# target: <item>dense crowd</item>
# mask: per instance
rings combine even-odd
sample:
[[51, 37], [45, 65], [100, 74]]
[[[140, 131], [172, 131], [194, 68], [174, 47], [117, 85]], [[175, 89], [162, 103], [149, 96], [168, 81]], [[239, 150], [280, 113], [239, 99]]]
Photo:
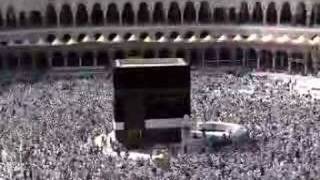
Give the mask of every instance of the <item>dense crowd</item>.
[[0, 179], [125, 179], [252, 179], [320, 179], [320, 102], [313, 100], [308, 96], [299, 96], [294, 93], [290, 92], [290, 83], [250, 75], [246, 75], [239, 77], [225, 74], [217, 76], [198, 72], [192, 72], [192, 118], [197, 121], [204, 120], [215, 120], [233, 122], [245, 125], [250, 133], [251, 141], [245, 144], [222, 147], [198, 154], [193, 153], [180, 155], [170, 159], [170, 169], [161, 169], [151, 162], [143, 160], [137, 161], [131, 161], [118, 157], [108, 157], [102, 154], [93, 143], [93, 136], [111, 131], [112, 111], [112, 84], [110, 80], [105, 78], [58, 80], [48, 80], [36, 82], [18, 82], [1, 86], [0, 93], [0, 148], [1, 152], [0, 167]]

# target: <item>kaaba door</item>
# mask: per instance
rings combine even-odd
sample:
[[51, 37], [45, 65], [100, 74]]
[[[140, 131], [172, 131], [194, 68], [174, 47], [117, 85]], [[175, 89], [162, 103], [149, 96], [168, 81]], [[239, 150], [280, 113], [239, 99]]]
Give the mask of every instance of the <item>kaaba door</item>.
[[130, 92], [130, 96], [125, 99], [124, 107], [124, 111], [125, 117], [124, 116], [125, 122], [125, 129], [127, 132], [127, 142], [129, 146], [133, 147], [138, 146], [142, 143], [143, 139], [143, 132], [145, 128], [144, 120], [145, 112], [145, 108], [143, 105], [143, 98], [141, 94], [137, 93], [131, 94]]

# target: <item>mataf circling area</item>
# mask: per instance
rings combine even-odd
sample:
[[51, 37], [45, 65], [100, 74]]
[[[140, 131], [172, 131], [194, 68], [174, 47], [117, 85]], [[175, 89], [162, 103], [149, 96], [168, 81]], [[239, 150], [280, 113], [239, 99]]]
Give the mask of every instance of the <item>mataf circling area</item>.
[[252, 141], [245, 144], [219, 147], [199, 154], [184, 154], [170, 160], [170, 165], [168, 169], [162, 169], [149, 161], [130, 161], [123, 158], [105, 156], [94, 144], [93, 138], [102, 133], [108, 133], [112, 127], [112, 82], [105, 78], [57, 80], [44, 80], [31, 83], [17, 82], [10, 84], [2, 85], [0, 91], [0, 148], [1, 152], [0, 167], [0, 178], [27, 179], [233, 179], [320, 179], [320, 173], [320, 101], [291, 91], [291, 82], [267, 77], [248, 74], [240, 77], [224, 74], [210, 74], [194, 71], [192, 75], [192, 117], [195, 121], [210, 120], [238, 123], [245, 126], [249, 131]]

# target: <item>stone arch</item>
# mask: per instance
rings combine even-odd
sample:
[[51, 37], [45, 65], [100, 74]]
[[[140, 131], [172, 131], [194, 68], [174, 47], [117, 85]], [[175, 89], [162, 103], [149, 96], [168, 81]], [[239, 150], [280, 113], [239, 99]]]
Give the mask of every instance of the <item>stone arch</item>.
[[271, 52], [267, 50], [263, 50], [261, 51], [261, 55], [260, 68], [263, 70], [267, 70], [272, 68], [272, 60], [273, 56], [272, 52]]
[[26, 13], [23, 11], [19, 13], [19, 25], [22, 27], [26, 27], [28, 25], [27, 20]]
[[19, 59], [15, 54], [11, 53], [9, 53], [10, 54], [7, 54], [6, 61], [5, 65], [6, 63], [7, 66], [9, 70], [14, 70], [18, 68], [19, 60]]
[[118, 35], [115, 33], [110, 33], [108, 36], [108, 40], [111, 41]]
[[46, 37], [46, 41], [49, 43], [52, 43], [56, 38], [57, 37], [53, 34], [48, 34], [47, 39]]
[[95, 40], [97, 40], [103, 35], [100, 33], [95, 33], [94, 36], [93, 36]]
[[163, 4], [161, 2], [157, 2], [155, 5], [155, 8], [153, 14], [153, 22], [156, 23], [164, 23], [165, 21], [165, 17], [164, 13]]
[[248, 23], [249, 21], [249, 16], [250, 18], [248, 4], [246, 2], [242, 2], [240, 6], [239, 19], [239, 23]]
[[315, 4], [312, 9], [311, 24], [314, 25], [319, 25], [320, 23], [320, 4]]
[[171, 32], [169, 37], [170, 37], [171, 40], [173, 40], [179, 36], [179, 33], [175, 31], [173, 32]]
[[139, 36], [139, 39], [142, 41], [147, 37], [150, 35], [146, 32], [141, 32]]
[[0, 9], [0, 29], [3, 25], [3, 20], [2, 11]]
[[126, 41], [128, 41], [128, 39], [134, 34], [130, 33], [127, 33], [123, 36]]
[[261, 24], [263, 21], [263, 12], [262, 7], [260, 2], [256, 2], [253, 10], [252, 21], [255, 23]]
[[165, 35], [161, 32], [156, 32], [155, 35], [155, 39], [158, 40], [164, 36]]
[[218, 65], [217, 64], [217, 54], [216, 49], [212, 48], [207, 48], [204, 53], [205, 65], [210, 67]]
[[94, 64], [94, 54], [91, 52], [85, 52], [82, 56], [81, 66], [93, 66]]
[[277, 51], [276, 54], [276, 68], [282, 70], [287, 70], [288, 60], [288, 54], [284, 51]]
[[134, 24], [134, 20], [135, 18], [133, 9], [131, 3], [126, 3], [124, 6], [124, 8], [122, 14], [122, 20], [123, 24], [129, 25], [133, 25]]
[[15, 11], [13, 7], [11, 6], [9, 6], [8, 10], [7, 8], [6, 21], [7, 27], [11, 27], [12, 28], [17, 26], [17, 23]]
[[231, 55], [229, 49], [226, 47], [222, 47], [221, 49], [220, 47], [219, 53], [219, 57], [220, 57], [219, 61], [222, 66], [230, 65], [231, 61]]
[[56, 26], [57, 24], [57, 14], [55, 9], [53, 5], [52, 4], [48, 4], [46, 10], [46, 22], [47, 26]]
[[292, 16], [290, 4], [289, 2], [285, 2], [282, 6], [280, 18], [280, 24], [290, 24], [292, 21]]
[[187, 31], [184, 35], [183, 37], [186, 39], [188, 39], [195, 35], [196, 34], [192, 31]]
[[257, 67], [257, 63], [258, 55], [255, 49], [250, 48], [250, 49], [247, 50], [246, 56], [247, 58], [246, 57], [247, 61], [247, 66], [250, 68], [255, 68]]
[[117, 50], [114, 55], [114, 59], [125, 59], [126, 58], [126, 54], [125, 51], [121, 50]]
[[176, 56], [177, 58], [181, 58], [185, 59], [186, 57], [186, 51], [184, 49], [180, 48], [176, 51]]
[[31, 54], [27, 52], [23, 52], [20, 59], [21, 61], [21, 68], [24, 70], [31, 70], [32, 68], [32, 58]]
[[62, 41], [66, 43], [71, 39], [71, 35], [69, 34], [64, 34], [62, 38]]
[[208, 36], [209, 35], [211, 34], [207, 31], [205, 30], [200, 32], [200, 36], [198, 36], [202, 39]]
[[141, 4], [140, 2], [138, 13], [138, 23], [141, 24], [146, 24], [150, 22], [150, 15], [147, 3], [143, 2]]
[[88, 14], [86, 6], [83, 4], [79, 4], [77, 8], [76, 17], [76, 25], [80, 26], [87, 25], [88, 23]]
[[205, 24], [210, 22], [211, 21], [211, 17], [212, 15], [210, 10], [210, 6], [208, 2], [206, 1], [202, 1], [200, 4], [199, 17], [199, 21], [200, 23], [204, 23]]
[[[195, 48], [193, 48], [190, 50], [190, 54], [189, 65], [194, 67], [199, 66], [200, 61], [199, 60], [200, 53], [199, 49]], [[187, 60], [188, 62], [188, 59]]]
[[217, 60], [216, 51], [217, 50], [213, 48], [209, 48], [205, 50], [205, 56], [204, 54], [205, 60]]
[[159, 52], [159, 58], [170, 58], [171, 56], [171, 52], [166, 48], [162, 48], [164, 49], [160, 49]]
[[296, 24], [299, 25], [306, 25], [306, 19], [307, 17], [306, 12], [307, 14], [306, 9], [306, 7], [304, 3], [302, 2], [301, 2], [297, 5], [295, 17], [296, 19]]
[[63, 67], [64, 65], [64, 57], [62, 53], [58, 52], [54, 52], [52, 58], [52, 66], [55, 67]]
[[180, 24], [181, 22], [181, 14], [178, 3], [176, 2], [171, 2], [168, 13], [168, 20], [169, 24]]
[[67, 56], [67, 66], [72, 67], [76, 67], [80, 66], [80, 59], [78, 54], [74, 52], [69, 52]]
[[62, 7], [60, 14], [60, 24], [63, 26], [71, 26], [73, 23], [74, 22], [73, 19], [72, 11], [70, 5], [66, 4], [65, 3]]
[[119, 24], [120, 18], [120, 17], [117, 5], [113, 3], [112, 3], [108, 5], [107, 16], [106, 14], [107, 18], [107, 23], [112, 24]]
[[225, 9], [220, 7], [216, 7], [218, 8], [214, 8], [213, 18], [215, 23], [223, 23], [225, 20]]
[[[291, 64], [291, 70], [296, 73], [301, 73], [302, 75], [304, 71], [304, 67], [303, 63], [297, 62], [290, 62]], [[304, 57], [303, 53], [299, 52], [293, 52], [291, 55], [292, 58], [298, 60], [304, 59]]]
[[189, 1], [186, 4], [183, 15], [184, 21], [184, 23], [186, 23], [190, 24], [195, 22], [196, 20], [196, 12], [193, 2]]
[[276, 4], [273, 2], [271, 2], [268, 6], [267, 11], [266, 15], [267, 13], [266, 21], [267, 19], [267, 24], [271, 25], [275, 25], [277, 22], [277, 15]]
[[93, 6], [92, 12], [91, 15], [91, 21], [93, 25], [103, 25], [104, 19], [103, 14], [104, 14], [100, 4], [96, 3]]
[[237, 19], [236, 9], [233, 7], [228, 9], [229, 15], [229, 22], [232, 23], [236, 23]]
[[244, 56], [243, 49], [242, 49], [239, 47], [238, 46], [235, 50], [235, 64], [238, 65], [242, 65], [243, 62], [242, 62], [244, 58]]
[[42, 52], [36, 52], [35, 55], [35, 64], [36, 68], [40, 70], [47, 69], [48, 67], [48, 60], [46, 54]]
[[4, 69], [5, 67], [3, 60], [4, 62], [4, 60], [2, 56], [0, 54], [0, 70]]
[[291, 62], [291, 71], [298, 74], [303, 74], [304, 72], [304, 65], [302, 63], [296, 62]]
[[30, 14], [30, 25], [33, 26], [37, 26], [37, 27], [41, 26], [43, 22], [42, 20], [42, 16], [40, 11], [31, 11]]
[[136, 58], [141, 58], [141, 54], [140, 50], [134, 49], [130, 50], [127, 52], [127, 58], [131, 58], [135, 59]]
[[146, 58], [155, 58], [155, 54], [154, 50], [150, 49], [148, 49], [144, 51], [143, 57]]
[[103, 51], [99, 51], [97, 57], [97, 65], [100, 66], [109, 66], [110, 64], [109, 58], [109, 54], [108, 53]]

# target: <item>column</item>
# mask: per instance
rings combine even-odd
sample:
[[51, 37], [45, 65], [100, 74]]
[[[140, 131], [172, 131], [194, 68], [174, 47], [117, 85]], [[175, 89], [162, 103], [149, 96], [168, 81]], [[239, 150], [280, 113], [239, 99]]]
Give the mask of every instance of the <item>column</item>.
[[65, 52], [62, 53], [63, 59], [63, 67], [66, 67], [68, 64], [67, 60], [68, 62], [67, 53]]
[[[138, 18], [139, 4], [135, 3], [133, 3], [132, 7], [134, 14], [134, 20], [133, 25], [137, 25], [138, 23]], [[152, 15], [153, 14], [149, 15], [152, 16]]]
[[197, 21], [194, 23], [199, 24], [199, 18], [200, 4], [199, 3], [195, 3], [196, 19], [195, 21]]
[[32, 70], [36, 70], [37, 69], [36, 64], [36, 60], [35, 62], [36, 58], [37, 58], [35, 53], [33, 52], [31, 53], [32, 61]]
[[270, 52], [272, 53], [272, 71], [275, 71], [276, 67], [276, 53], [274, 51]]
[[169, 4], [164, 3], [163, 6], [164, 15], [165, 17], [164, 24], [168, 24], [168, 16], [169, 8]]
[[280, 25], [281, 23], [281, 14], [282, 8], [278, 8], [280, 9], [277, 9], [278, 14], [277, 15], [277, 25]]
[[220, 64], [219, 60], [220, 62], [220, 47], [219, 47], [217, 48], [216, 49], [216, 53], [215, 54], [217, 62], [217, 66], [218, 68]]
[[2, 50], [0, 57], [1, 57], [0, 60], [2, 62], [0, 62], [2, 66], [2, 68], [5, 72], [6, 71], [8, 70], [7, 63], [7, 52], [3, 51]]
[[155, 49], [157, 50], [154, 50], [154, 58], [159, 58], [159, 49]]
[[287, 52], [288, 56], [288, 73], [291, 73], [292, 71], [292, 63], [291, 60], [292, 62], [292, 57], [291, 53]]
[[[306, 22], [306, 26], [309, 27], [310, 27], [311, 23], [311, 11], [307, 11]], [[315, 14], [315, 16], [316, 16], [316, 15]]]
[[93, 66], [96, 67], [97, 67], [97, 63], [98, 65], [97, 60], [98, 60], [97, 57], [97, 53], [95, 50], [93, 53]]
[[150, 18], [149, 16], [150, 20], [149, 18], [149, 24], [153, 24], [154, 22], [153, 16], [155, 3], [151, 2], [146, 4], [148, 5], [148, 8], [149, 14]]
[[17, 57], [18, 58], [17, 61], [18, 61], [17, 68], [19, 71], [21, 68], [22, 61], [21, 63], [22, 59], [22, 56], [21, 58], [22, 54], [19, 52], [15, 52], [18, 54]]
[[256, 65], [257, 70], [260, 70], [261, 58], [261, 51], [260, 50], [256, 50], [257, 54], [257, 67]]
[[72, 25], [74, 28], [76, 25], [76, 17], [77, 7], [73, 6], [71, 7], [72, 15], [73, 17], [71, 18], [73, 18], [72, 21], [73, 24]]
[[282, 69], [284, 66], [284, 60], [285, 56], [283, 54], [281, 55], [280, 53], [280, 64]]
[[296, 12], [294, 11], [292, 11], [292, 23], [290, 24], [295, 25], [296, 25], [296, 19], [297, 21], [296, 16]]
[[[92, 4], [87, 7], [88, 19], [88, 25], [92, 26], [93, 25], [92, 22], [92, 16], [91, 18], [92, 14], [92, 10], [93, 10]], [[105, 15], [104, 13], [103, 17]]]
[[249, 24], [252, 24], [253, 23], [253, 19], [254, 7], [251, 6], [253, 5], [250, 5], [248, 11], [249, 9], [249, 19], [248, 20]]
[[314, 22], [313, 26], [314, 26], [318, 25], [317, 21], [318, 7], [315, 7], [315, 12], [313, 18], [313, 22]]
[[246, 66], [247, 58], [247, 50], [245, 49], [243, 49], [242, 63], [242, 67], [245, 67]]
[[47, 55], [48, 65], [49, 68], [52, 68], [53, 54], [52, 53], [48, 53]]
[[[180, 15], [181, 20], [181, 24], [184, 24], [184, 10], [186, 6], [187, 5], [184, 5], [178, 4], [180, 12], [181, 12], [181, 17]], [[181, 7], [183, 8], [180, 8]]]
[[79, 67], [83, 66], [82, 65], [82, 60], [83, 52], [79, 52]]
[[230, 23], [230, 16], [229, 9], [225, 8], [224, 10], [225, 18], [225, 23], [228, 24]]
[[316, 51], [314, 49], [311, 51], [312, 65], [312, 69], [315, 74], [317, 71], [317, 62], [318, 60], [316, 55]]
[[309, 56], [308, 52], [305, 52], [304, 55], [304, 74], [307, 75], [308, 73], [308, 58], [309, 60], [308, 54]]
[[191, 50], [187, 49], [186, 50], [186, 54], [185, 55], [186, 57], [186, 61], [191, 65], [192, 65], [191, 58]]
[[263, 12], [263, 25], [267, 25], [267, 9], [264, 9]]
[[[57, 27], [60, 27], [61, 26], [60, 17], [61, 7], [60, 6], [62, 5], [57, 6], [59, 7], [55, 7], [57, 16]], [[48, 22], [46, 22], [47, 26], [48, 26]], [[46, 21], [46, 18], [44, 18], [45, 20]]]
[[124, 4], [117, 4], [117, 5], [119, 12], [119, 25], [122, 26], [123, 24], [122, 20], [122, 16], [123, 8]]
[[205, 56], [204, 58], [205, 54], [205, 49], [203, 48], [204, 49], [200, 49], [201, 63], [201, 68], [204, 69], [205, 67]]
[[[240, 10], [237, 8], [235, 10], [236, 15], [235, 13], [236, 17], [235, 18], [235, 24], [239, 24], [239, 20], [240, 22], [239, 17]], [[230, 9], [229, 8], [229, 10], [230, 10]]]
[[237, 61], [238, 60], [236, 54], [236, 48], [232, 48], [231, 53], [232, 65], [236, 66], [237, 64], [236, 60]]
[[111, 64], [114, 64], [115, 57], [115, 53], [116, 53], [115, 49], [114, 49], [110, 50], [110, 52], [109, 57], [111, 61]]

